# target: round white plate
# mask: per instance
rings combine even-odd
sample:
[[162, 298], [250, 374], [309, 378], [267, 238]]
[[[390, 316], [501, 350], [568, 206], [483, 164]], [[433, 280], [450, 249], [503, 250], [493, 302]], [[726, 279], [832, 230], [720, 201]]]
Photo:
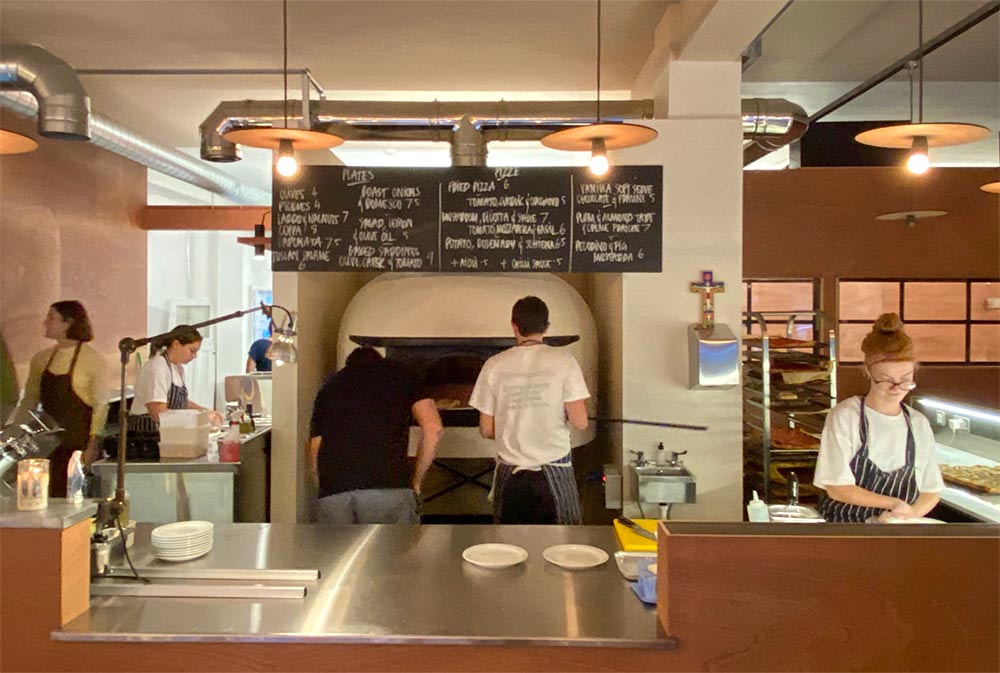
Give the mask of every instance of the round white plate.
[[196, 559], [204, 555], [210, 551], [211, 547], [207, 549], [196, 551], [186, 555], [178, 556], [166, 556], [154, 555], [160, 560], [171, 562], [182, 562]]
[[183, 539], [191, 537], [197, 537], [213, 530], [214, 526], [212, 522], [206, 521], [184, 521], [164, 525], [157, 528], [152, 531], [152, 537], [155, 539], [166, 540], [170, 538], [179, 538]]
[[563, 544], [546, 548], [543, 552], [543, 558], [556, 565], [570, 569], [584, 569], [598, 566], [606, 562], [609, 557], [608, 553], [602, 549], [587, 545], [575, 544]]
[[899, 524], [918, 524], [922, 523], [931, 524], [942, 524], [946, 522], [934, 518], [926, 517], [898, 518], [891, 517], [886, 519], [886, 523]]
[[170, 539], [164, 539], [154, 538], [151, 540], [153, 547], [166, 547], [166, 548], [200, 543], [213, 540], [213, 535], [205, 535], [190, 538]]
[[518, 546], [499, 543], [485, 543], [466, 548], [462, 554], [464, 560], [477, 566], [490, 569], [506, 568], [523, 562], [529, 557], [526, 550]]

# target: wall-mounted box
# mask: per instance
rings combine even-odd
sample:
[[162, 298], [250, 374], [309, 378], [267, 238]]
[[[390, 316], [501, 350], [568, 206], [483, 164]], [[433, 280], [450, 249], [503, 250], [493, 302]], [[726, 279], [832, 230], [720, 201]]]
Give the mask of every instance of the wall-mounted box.
[[689, 389], [726, 389], [739, 385], [739, 368], [740, 356], [738, 339], [726, 325], [718, 324], [708, 330], [702, 330], [696, 324], [688, 327], [689, 361]]

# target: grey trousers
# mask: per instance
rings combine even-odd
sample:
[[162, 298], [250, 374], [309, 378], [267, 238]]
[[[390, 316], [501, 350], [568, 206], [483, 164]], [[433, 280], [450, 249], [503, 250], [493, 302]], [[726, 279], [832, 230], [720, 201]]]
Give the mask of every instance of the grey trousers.
[[417, 497], [412, 489], [364, 489], [344, 492], [321, 498], [317, 502], [317, 522], [336, 525], [358, 523], [421, 523], [417, 510]]

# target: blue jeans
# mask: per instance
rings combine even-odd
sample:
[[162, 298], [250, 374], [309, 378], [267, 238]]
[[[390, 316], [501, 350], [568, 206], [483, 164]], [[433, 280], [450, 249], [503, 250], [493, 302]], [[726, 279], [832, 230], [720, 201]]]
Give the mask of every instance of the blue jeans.
[[321, 498], [317, 502], [317, 522], [336, 525], [358, 523], [421, 523], [417, 510], [417, 497], [412, 489], [362, 489], [339, 493]]

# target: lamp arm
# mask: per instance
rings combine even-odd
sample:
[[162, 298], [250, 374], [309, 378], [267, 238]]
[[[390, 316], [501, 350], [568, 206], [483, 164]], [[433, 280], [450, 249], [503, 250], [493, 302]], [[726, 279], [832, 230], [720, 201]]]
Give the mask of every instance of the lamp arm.
[[[119, 413], [119, 434], [117, 458], [117, 482], [114, 500], [111, 509], [112, 514], [116, 516], [123, 511], [125, 499], [125, 474], [127, 434], [126, 383], [126, 371], [130, 356], [139, 348], [171, 333], [172, 330], [164, 333], [137, 338], [126, 337], [120, 340], [118, 345], [121, 355]], [[285, 312], [288, 318], [288, 328], [292, 328], [294, 319], [290, 311], [282, 306], [262, 302], [259, 306], [237, 311], [192, 325], [195, 329], [220, 323], [262, 310], [273, 322], [272, 311], [277, 308]]]

